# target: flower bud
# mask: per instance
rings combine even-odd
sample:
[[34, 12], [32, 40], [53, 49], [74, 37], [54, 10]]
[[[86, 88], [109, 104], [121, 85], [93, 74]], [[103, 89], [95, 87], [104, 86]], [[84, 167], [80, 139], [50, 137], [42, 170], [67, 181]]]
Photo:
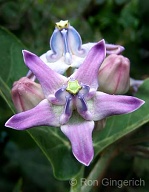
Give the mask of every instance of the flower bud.
[[12, 90], [11, 89], [12, 98], [14, 105], [18, 113], [19, 112], [20, 112], [28, 110], [36, 106], [40, 101], [44, 99], [44, 95], [42, 91], [41, 85], [33, 81], [26, 77], [24, 77], [19, 80], [15, 82], [14, 82]]
[[99, 83], [99, 90], [110, 94], [123, 94], [127, 92], [129, 88], [130, 84], [130, 79], [129, 75], [130, 69], [130, 63], [129, 59], [121, 55], [111, 54], [106, 58], [100, 68], [99, 73], [98, 79]]

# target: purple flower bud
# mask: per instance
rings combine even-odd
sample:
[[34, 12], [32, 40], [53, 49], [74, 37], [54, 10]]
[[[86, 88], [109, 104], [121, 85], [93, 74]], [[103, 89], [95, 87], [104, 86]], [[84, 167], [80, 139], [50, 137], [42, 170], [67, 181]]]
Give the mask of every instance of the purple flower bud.
[[15, 82], [14, 82], [12, 90], [11, 89], [12, 98], [14, 105], [17, 111], [20, 112], [28, 110], [36, 106], [41, 101], [45, 98], [43, 93], [42, 90], [41, 85], [33, 81], [26, 77], [24, 77], [19, 80]]
[[99, 73], [98, 79], [99, 81], [99, 90], [110, 94], [123, 94], [127, 92], [129, 88], [130, 84], [130, 78], [129, 74], [130, 70], [130, 63], [129, 59], [121, 55], [111, 54], [106, 58], [100, 68]]

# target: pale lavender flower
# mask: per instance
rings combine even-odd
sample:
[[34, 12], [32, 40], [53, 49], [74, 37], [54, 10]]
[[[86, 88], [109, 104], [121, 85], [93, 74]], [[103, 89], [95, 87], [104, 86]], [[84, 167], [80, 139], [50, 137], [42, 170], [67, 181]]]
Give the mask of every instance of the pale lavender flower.
[[13, 116], [7, 121], [5, 125], [10, 128], [18, 130], [23, 130], [31, 128], [35, 126], [49, 126], [60, 127], [61, 131], [67, 136], [71, 143], [72, 147], [72, 151], [77, 160], [88, 167], [93, 158], [94, 154], [92, 139], [92, 132], [94, 128], [94, 121], [98, 121], [103, 119], [108, 116], [115, 115], [124, 114], [132, 112], [139, 108], [145, 102], [137, 98], [129, 96], [125, 96], [111, 95], [101, 92], [97, 92], [98, 84], [98, 74], [99, 68], [103, 61], [106, 53], [104, 40], [99, 42], [90, 50], [83, 63], [69, 78], [67, 78], [57, 73], [48, 67], [39, 57], [34, 54], [27, 51], [23, 51], [24, 56], [24, 60], [26, 64], [35, 75], [39, 81], [41, 85], [46, 99], [42, 100], [37, 106], [30, 110], [17, 114]]
[[[71, 67], [72, 68], [79, 68], [79, 67], [83, 62], [88, 52], [96, 43], [90, 43], [82, 44], [82, 40], [80, 35], [75, 28], [70, 25], [68, 21], [69, 20], [64, 21], [60, 20], [62, 21], [56, 23], [55, 29], [50, 39], [50, 46], [51, 50], [48, 51], [39, 57], [50, 67], [50, 68], [57, 72], [61, 74], [65, 73], [66, 70]], [[106, 53], [109, 54], [117, 54], [121, 53], [124, 49], [125, 48], [119, 45], [106, 44]]]

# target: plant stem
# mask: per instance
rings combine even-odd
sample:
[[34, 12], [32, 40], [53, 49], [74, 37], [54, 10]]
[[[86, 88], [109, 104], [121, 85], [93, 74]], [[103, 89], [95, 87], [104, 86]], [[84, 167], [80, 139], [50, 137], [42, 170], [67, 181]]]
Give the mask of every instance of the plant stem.
[[84, 172], [84, 167], [83, 165], [79, 173], [79, 174], [72, 178], [69, 182], [71, 187], [70, 192], [81, 192], [82, 183], [81, 182], [81, 178], [83, 178]]
[[[117, 155], [118, 151], [113, 149], [113, 147], [111, 148], [106, 149], [99, 159], [90, 173], [88, 177], [85, 182], [85, 183], [82, 187], [80, 191], [83, 192], [90, 192], [90, 191], [95, 184], [97, 184], [99, 187], [102, 180], [103, 176], [108, 166], [113, 158]], [[92, 185], [90, 184], [91, 182], [92, 184]]]
[[69, 67], [66, 72], [67, 77], [71, 76], [72, 72], [72, 68], [70, 67]]

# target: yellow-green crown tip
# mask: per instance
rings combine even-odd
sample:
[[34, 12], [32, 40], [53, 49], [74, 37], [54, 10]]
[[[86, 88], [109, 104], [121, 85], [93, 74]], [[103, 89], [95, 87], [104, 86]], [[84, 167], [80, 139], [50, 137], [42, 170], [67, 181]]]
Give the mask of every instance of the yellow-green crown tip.
[[65, 29], [69, 27], [69, 21], [67, 20], [63, 21], [65, 20], [61, 20], [61, 21], [56, 23], [55, 26], [57, 28], [60, 30]]
[[77, 80], [73, 80], [75, 81], [70, 81], [69, 80], [68, 85], [66, 89], [69, 93], [74, 94], [74, 95], [77, 94], [82, 87], [80, 85]]

